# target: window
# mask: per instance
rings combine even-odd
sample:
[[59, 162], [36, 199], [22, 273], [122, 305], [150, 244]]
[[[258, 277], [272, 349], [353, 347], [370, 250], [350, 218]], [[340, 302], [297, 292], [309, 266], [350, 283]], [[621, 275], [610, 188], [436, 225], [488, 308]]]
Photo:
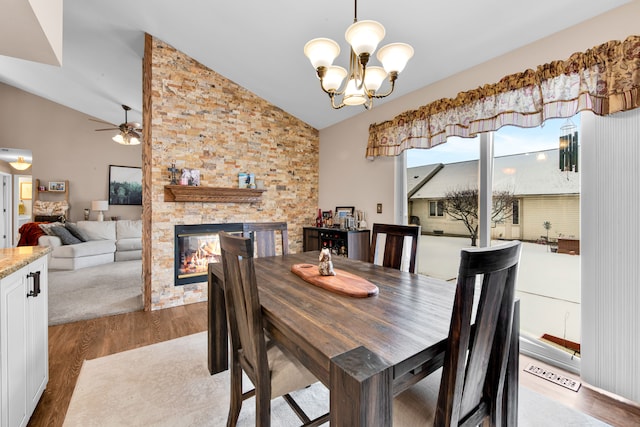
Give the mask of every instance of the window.
[[513, 203], [512, 210], [512, 224], [515, 225], [519, 225], [519, 200], [515, 200]]
[[429, 216], [434, 217], [443, 217], [444, 215], [444, 206], [443, 201], [430, 201], [429, 204]]

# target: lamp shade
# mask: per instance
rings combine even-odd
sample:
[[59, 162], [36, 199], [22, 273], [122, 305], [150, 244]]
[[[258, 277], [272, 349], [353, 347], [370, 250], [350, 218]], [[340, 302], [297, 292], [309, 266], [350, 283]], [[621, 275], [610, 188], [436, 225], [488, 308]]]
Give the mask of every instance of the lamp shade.
[[387, 72], [381, 67], [375, 66], [366, 68], [365, 79], [365, 85], [367, 90], [376, 92], [380, 87], [382, 83], [387, 75]]
[[355, 80], [353, 79], [348, 81], [345, 91], [343, 102], [347, 105], [352, 106], [365, 104], [367, 100], [363, 87], [358, 88]]
[[345, 33], [345, 38], [352, 48], [354, 52], [358, 56], [363, 53], [367, 53], [372, 54], [377, 47], [380, 41], [384, 38], [385, 34], [384, 26], [376, 21], [368, 20], [364, 20], [356, 22], [349, 26]]
[[304, 53], [308, 58], [315, 69], [322, 66], [324, 67], [328, 67], [332, 64], [334, 59], [340, 54], [340, 46], [333, 40], [326, 38], [316, 38], [306, 43], [304, 47]]
[[414, 49], [409, 45], [405, 43], [392, 43], [382, 47], [379, 51], [377, 55], [378, 60], [381, 62], [384, 68], [388, 73], [395, 72], [400, 73], [405, 67], [408, 61], [414, 55]]
[[95, 201], [91, 201], [91, 209], [94, 211], [107, 211], [109, 206], [107, 200], [99, 200]]
[[323, 79], [323, 85], [326, 90], [337, 90], [341, 86], [342, 82], [347, 75], [347, 71], [343, 67], [335, 66], [328, 67], [325, 75]]
[[17, 160], [9, 163], [12, 167], [18, 170], [25, 170], [31, 166], [31, 164], [25, 161], [24, 157], [20, 156], [19, 156]]

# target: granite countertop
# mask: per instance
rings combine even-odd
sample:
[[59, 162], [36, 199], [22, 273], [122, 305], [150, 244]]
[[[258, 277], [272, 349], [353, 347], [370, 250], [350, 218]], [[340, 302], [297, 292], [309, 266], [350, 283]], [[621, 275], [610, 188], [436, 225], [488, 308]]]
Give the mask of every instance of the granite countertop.
[[15, 272], [21, 268], [38, 259], [52, 251], [52, 247], [28, 246], [22, 246], [20, 247], [0, 249], [0, 279], [4, 278]]

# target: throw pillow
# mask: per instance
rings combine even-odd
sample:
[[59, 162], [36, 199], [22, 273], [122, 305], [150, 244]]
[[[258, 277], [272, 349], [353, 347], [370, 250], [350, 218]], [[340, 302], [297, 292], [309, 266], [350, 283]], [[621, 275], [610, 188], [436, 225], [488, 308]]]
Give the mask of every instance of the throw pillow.
[[52, 231], [51, 232], [51, 228], [58, 226], [60, 226], [64, 227], [64, 224], [60, 222], [50, 222], [52, 223], [48, 223], [40, 224], [39, 226], [45, 234], [50, 235], [54, 235]]
[[71, 234], [72, 233], [63, 226], [55, 226], [50, 228], [50, 231], [56, 236], [60, 238], [63, 245], [68, 245], [72, 244], [81, 243], [81, 240]]
[[80, 230], [76, 224], [68, 222], [65, 223], [65, 228], [74, 236], [80, 240], [80, 241], [85, 242], [89, 240], [88, 236], [81, 230]]

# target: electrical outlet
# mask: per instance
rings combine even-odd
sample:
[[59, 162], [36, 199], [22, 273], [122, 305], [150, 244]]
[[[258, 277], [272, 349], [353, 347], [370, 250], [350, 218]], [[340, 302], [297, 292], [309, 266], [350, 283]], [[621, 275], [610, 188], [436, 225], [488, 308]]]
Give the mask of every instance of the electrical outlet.
[[383, 204], [379, 203], [377, 205], [377, 213], [380, 213], [378, 214], [382, 213], [382, 205]]

